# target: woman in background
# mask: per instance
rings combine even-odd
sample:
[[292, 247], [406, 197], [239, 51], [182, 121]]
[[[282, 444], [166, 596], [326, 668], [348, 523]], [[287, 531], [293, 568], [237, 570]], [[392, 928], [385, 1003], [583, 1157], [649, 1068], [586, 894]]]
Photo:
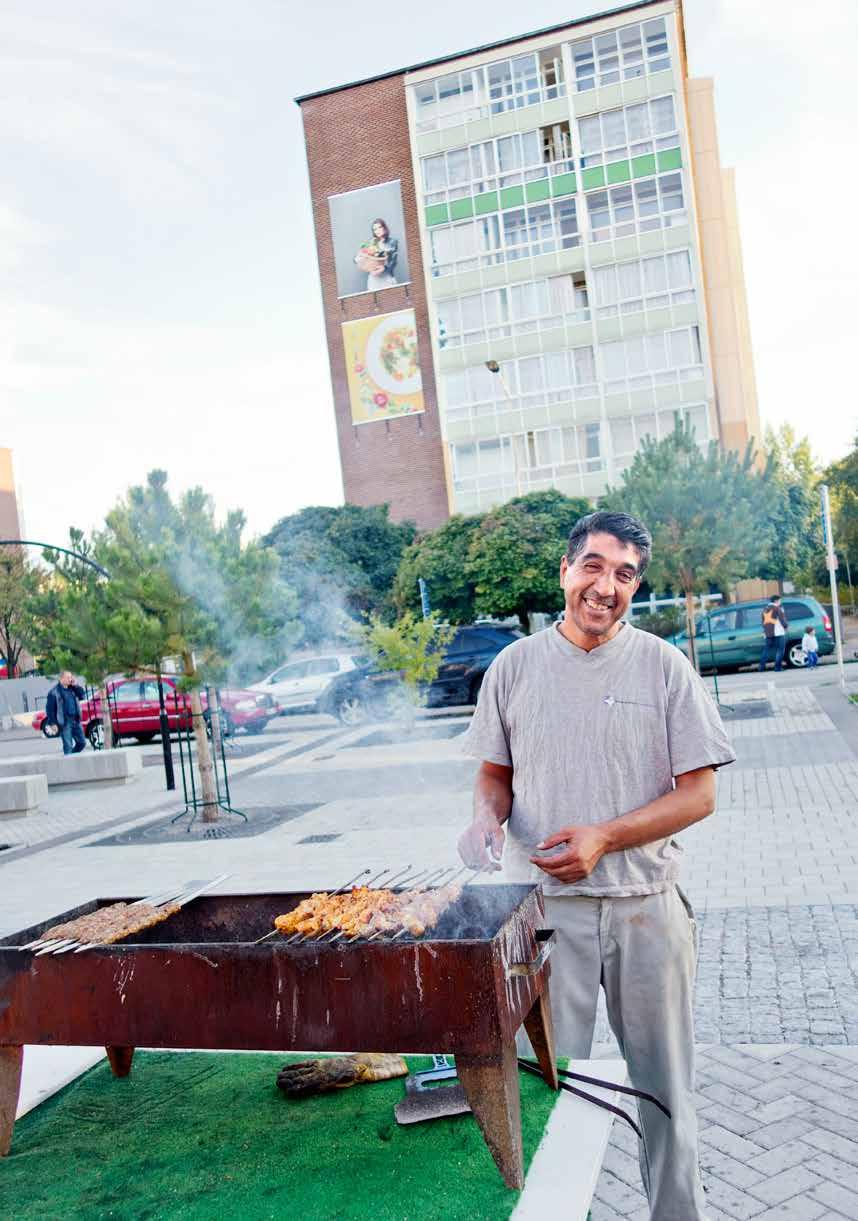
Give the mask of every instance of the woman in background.
[[382, 218], [376, 218], [372, 223], [372, 239], [362, 244], [354, 260], [358, 267], [367, 274], [366, 291], [373, 291], [396, 284], [395, 269], [398, 256], [398, 241], [391, 237], [388, 225]]

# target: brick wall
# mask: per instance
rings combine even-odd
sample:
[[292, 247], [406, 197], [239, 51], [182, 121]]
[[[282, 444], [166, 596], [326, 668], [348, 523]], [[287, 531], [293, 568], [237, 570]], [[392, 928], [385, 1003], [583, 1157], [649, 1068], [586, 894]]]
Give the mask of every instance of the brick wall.
[[[449, 517], [442, 449], [410, 151], [403, 79], [400, 75], [307, 100], [301, 105], [306, 143], [323, 304], [345, 496], [348, 502], [367, 505], [389, 502], [394, 520], [413, 519], [422, 529], [437, 526]], [[411, 307], [416, 315], [425, 414], [354, 426], [351, 420], [341, 323]], [[382, 183], [400, 178], [411, 283], [338, 300], [327, 196]]]

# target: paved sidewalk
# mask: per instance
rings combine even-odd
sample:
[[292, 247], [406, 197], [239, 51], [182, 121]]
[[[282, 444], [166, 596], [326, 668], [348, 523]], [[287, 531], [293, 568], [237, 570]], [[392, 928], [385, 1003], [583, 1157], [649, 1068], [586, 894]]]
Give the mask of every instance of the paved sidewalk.
[[[745, 676], [720, 684], [723, 703], [769, 699], [771, 716], [727, 722], [739, 759], [721, 775], [717, 814], [681, 836], [687, 855], [683, 882], [698, 913], [701, 940], [697, 996], [701, 1145], [710, 1221], [834, 1221], [858, 1217], [858, 845], [858, 710], [839, 703], [837, 688]], [[367, 729], [322, 741], [289, 758], [281, 743], [268, 759], [248, 758], [234, 777], [239, 805], [308, 805], [301, 815], [256, 839], [120, 846], [98, 845], [98, 832], [4, 865], [0, 852], [0, 930], [10, 930], [99, 893], [140, 893], [175, 880], [233, 872], [223, 889], [258, 890], [339, 884], [363, 865], [374, 869], [411, 862], [439, 865], [453, 861], [457, 835], [469, 815], [474, 763], [463, 757], [456, 737], [402, 741], [389, 746], [362, 745]], [[640, 1221], [647, 1216], [631, 1133], [617, 1122], [593, 1206], [593, 1221]], [[597, 1034], [600, 1055], [617, 1055], [603, 1014]], [[449, 722], [450, 734], [465, 729], [463, 720]]]

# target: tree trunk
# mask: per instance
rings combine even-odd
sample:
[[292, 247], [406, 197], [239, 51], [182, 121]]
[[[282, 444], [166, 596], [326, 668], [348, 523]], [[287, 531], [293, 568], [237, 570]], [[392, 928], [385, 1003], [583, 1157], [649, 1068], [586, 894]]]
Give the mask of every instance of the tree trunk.
[[200, 781], [200, 795], [202, 803], [202, 821], [207, 822], [215, 822], [218, 818], [218, 805], [212, 753], [206, 730], [206, 725], [203, 715], [199, 688], [193, 688], [190, 693], [190, 702], [193, 721], [193, 729], [197, 752], [197, 762]]
[[214, 759], [214, 765], [216, 769], [218, 758], [222, 758], [222, 727], [217, 689], [212, 685], [206, 687], [209, 716], [209, 721], [211, 729], [211, 747]]
[[114, 743], [112, 720], [109, 700], [106, 684], [97, 689], [98, 698], [101, 711], [101, 715], [103, 742], [103, 750], [113, 749]]
[[695, 613], [693, 589], [689, 588], [685, 589], [686, 608], [687, 630], [689, 649], [689, 659], [694, 668], [699, 671], [695, 630]]

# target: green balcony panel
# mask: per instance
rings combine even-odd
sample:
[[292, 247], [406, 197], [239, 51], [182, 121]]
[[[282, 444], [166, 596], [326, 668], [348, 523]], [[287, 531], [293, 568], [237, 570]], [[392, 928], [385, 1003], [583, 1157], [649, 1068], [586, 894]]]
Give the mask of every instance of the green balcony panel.
[[498, 211], [499, 209], [499, 199], [497, 191], [493, 191], [480, 194], [474, 197], [475, 211], [476, 215], [482, 215]]
[[426, 206], [425, 211], [425, 222], [428, 227], [447, 222], [449, 217], [447, 204], [441, 203]]
[[649, 154], [633, 158], [631, 162], [632, 174], [633, 179], [654, 174], [657, 168], [655, 154]]
[[609, 164], [607, 168], [607, 180], [609, 184], [614, 184], [624, 182], [629, 180], [631, 176], [631, 167], [628, 161], [625, 160]]
[[467, 198], [457, 199], [450, 202], [450, 214], [451, 220], [462, 220], [473, 216], [474, 212], [473, 200], [469, 197]]
[[548, 178], [537, 180], [526, 184], [525, 191], [527, 201], [532, 203], [547, 200], [550, 195], [550, 189], [551, 185]]
[[570, 172], [558, 175], [551, 180], [551, 190], [554, 197], [566, 196], [575, 193], [577, 188], [575, 173]]
[[582, 183], [584, 191], [604, 186], [605, 182], [605, 173], [603, 167], [599, 166], [591, 168], [584, 169], [582, 175]]
[[523, 188], [519, 186], [503, 188], [500, 193], [502, 210], [522, 205], [524, 202], [524, 192]]
[[679, 148], [663, 150], [657, 153], [658, 169], [661, 171], [674, 170], [680, 168], [682, 164], [681, 152]]

